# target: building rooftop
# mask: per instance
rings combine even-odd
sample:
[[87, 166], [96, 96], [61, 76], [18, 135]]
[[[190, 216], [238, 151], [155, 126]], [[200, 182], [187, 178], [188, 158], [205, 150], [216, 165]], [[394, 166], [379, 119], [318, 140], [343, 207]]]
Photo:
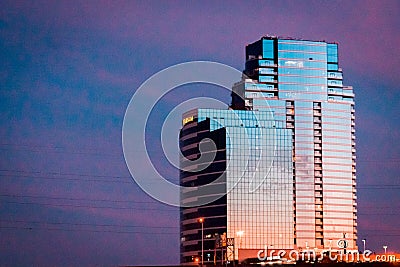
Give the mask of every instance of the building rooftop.
[[338, 42], [329, 42], [325, 40], [315, 40], [307, 39], [297, 38], [285, 36], [267, 35], [263, 36], [262, 35], [261, 39], [277, 39], [292, 40], [303, 41], [320, 42], [328, 43], [333, 44], [338, 44]]

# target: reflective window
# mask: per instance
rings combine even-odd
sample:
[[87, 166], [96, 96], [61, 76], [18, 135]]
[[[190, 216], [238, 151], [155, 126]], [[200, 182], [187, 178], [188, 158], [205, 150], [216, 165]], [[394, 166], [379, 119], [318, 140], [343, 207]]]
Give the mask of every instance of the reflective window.
[[338, 48], [337, 44], [327, 44], [327, 50], [328, 62], [338, 63]]
[[274, 76], [259, 76], [259, 82], [274, 82]]
[[337, 71], [338, 69], [338, 64], [336, 63], [328, 63], [327, 66], [328, 70]]
[[273, 68], [259, 68], [259, 74], [274, 74], [274, 72], [275, 72]]
[[274, 58], [274, 46], [273, 44], [274, 40], [263, 39], [263, 58], [267, 58], [272, 59]]
[[262, 59], [264, 60], [259, 60], [259, 66], [274, 66], [274, 64], [275, 64], [273, 60], [266, 60]]

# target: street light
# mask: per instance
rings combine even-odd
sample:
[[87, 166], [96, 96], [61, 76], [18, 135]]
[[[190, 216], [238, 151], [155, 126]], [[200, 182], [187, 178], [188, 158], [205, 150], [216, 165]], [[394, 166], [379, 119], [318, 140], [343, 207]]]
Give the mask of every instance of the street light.
[[238, 249], [240, 249], [241, 241], [242, 241], [242, 237], [244, 233], [244, 231], [240, 231], [236, 232], [236, 233], [239, 238], [239, 244]]
[[202, 267], [204, 263], [203, 259], [204, 247], [204, 226], [203, 228], [204, 224], [204, 218], [200, 218], [199, 217], [198, 222], [201, 223], [201, 233], [202, 237], [201, 250], [201, 265]]
[[363, 245], [363, 251], [365, 254], [366, 246], [366, 239], [362, 239]]
[[387, 245], [384, 245], [383, 248], [385, 250], [385, 254], [386, 256], [387, 249]]

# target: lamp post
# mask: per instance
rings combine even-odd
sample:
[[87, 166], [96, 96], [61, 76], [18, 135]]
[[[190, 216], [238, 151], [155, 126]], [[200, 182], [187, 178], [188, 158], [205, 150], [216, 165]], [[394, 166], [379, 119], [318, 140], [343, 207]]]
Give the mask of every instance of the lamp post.
[[199, 217], [198, 222], [201, 223], [201, 233], [202, 237], [201, 246], [201, 265], [202, 267], [204, 263], [203, 259], [204, 249], [204, 218], [200, 218]]
[[362, 239], [363, 245], [363, 253], [365, 253], [366, 247], [366, 239]]
[[383, 248], [385, 251], [385, 256], [387, 252], [387, 245], [384, 245]]
[[239, 244], [238, 249], [240, 249], [242, 238], [242, 237], [244, 233], [244, 231], [239, 231], [236, 233], [239, 238]]

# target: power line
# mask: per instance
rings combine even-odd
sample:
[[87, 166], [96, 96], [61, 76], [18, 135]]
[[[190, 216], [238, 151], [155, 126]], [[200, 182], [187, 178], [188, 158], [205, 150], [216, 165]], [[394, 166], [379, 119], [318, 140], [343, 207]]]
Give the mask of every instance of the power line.
[[[14, 201], [3, 201], [2, 203], [14, 204], [29, 205], [41, 205], [45, 206], [64, 207], [86, 208], [101, 209], [110, 209], [121, 210], [125, 209], [138, 210], [153, 210], [158, 211], [171, 212], [171, 210], [163, 209], [159, 208], [139, 207], [126, 207], [104, 206], [83, 205], [79, 204], [71, 204], [49, 203], [28, 202]], [[361, 216], [367, 215], [366, 216], [374, 215], [395, 216], [400, 215], [400, 213], [356, 213]]]
[[124, 231], [108, 230], [104, 230], [84, 229], [72, 229], [58, 228], [38, 227], [28, 227], [8, 226], [0, 226], [0, 229], [11, 229], [32, 230], [38, 230], [59, 231], [63, 231], [72, 232], [76, 231], [83, 232], [89, 232], [110, 233], [123, 233], [140, 234], [144, 234], [163, 235], [177, 235], [180, 233], [178, 232], [152, 232], [132, 231]]
[[49, 203], [26, 202], [14, 201], [2, 201], [2, 203], [14, 204], [29, 205], [40, 205], [44, 206], [63, 207], [86, 208], [97, 209], [102, 209], [129, 210], [149, 210], [160, 211], [171, 212], [171, 210], [162, 209], [158, 208], [140, 207], [125, 207], [105, 206], [97, 206], [89, 205], [69, 204]]
[[396, 189], [400, 189], [400, 185], [396, 185], [398, 184], [394, 185], [387, 185], [375, 186], [377, 185], [369, 186], [357, 187], [357, 189], [360, 189], [365, 190], [363, 189], [369, 190], [382, 189], [387, 190]]
[[383, 232], [399, 232], [400, 234], [400, 231], [395, 229], [363, 229], [362, 227], [358, 227], [359, 231], [366, 232], [370, 231], [371, 232], [378, 232], [376, 231]]
[[0, 220], [0, 222], [13, 223], [27, 223], [40, 224], [61, 225], [85, 226], [102, 227], [111, 227], [132, 228], [149, 228], [170, 229], [176, 229], [180, 227], [176, 226], [146, 226], [124, 225], [104, 224], [83, 223], [76, 223], [56, 222], [51, 222], [37, 221], [17, 220]]
[[[0, 172], [12, 172], [28, 174], [52, 175], [55, 176], [71, 176], [88, 177], [111, 178], [128, 179], [132, 179], [132, 177], [130, 176], [114, 175], [105, 175], [89, 174], [75, 173], [55, 172], [32, 171], [21, 170], [5, 169], [4, 169], [0, 169]], [[360, 187], [367, 186], [400, 186], [400, 184], [359, 184]], [[3, 175], [15, 175], [13, 174], [0, 174], [0, 176]], [[153, 178], [149, 178], [150, 181]]]
[[400, 206], [390, 205], [392, 206], [370, 206], [372, 205], [368, 206], [359, 205], [356, 207], [364, 209], [371, 208], [383, 209], [387, 208], [394, 209], [400, 209]]
[[[89, 177], [116, 178], [126, 179], [130, 179], [133, 177], [129, 176], [111, 175], [103, 175], [89, 174], [73, 173], [53, 172], [34, 171], [18, 170], [4, 169], [0, 169], [0, 172], [13, 172], [29, 174], [38, 174], [45, 175], [64, 176], [70, 176]], [[3, 174], [6, 175], [8, 174]]]
[[[10, 194], [0, 194], [0, 197], [9, 198], [7, 197], [16, 198], [28, 198], [48, 200], [55, 200], [78, 201], [101, 202], [119, 203], [134, 204], [162, 204], [164, 207], [164, 204], [156, 201], [148, 201], [126, 200], [99, 199], [83, 198], [60, 197], [46, 196], [20, 195]], [[358, 209], [400, 209], [400, 206], [358, 206]], [[35, 202], [13, 201], [5, 201], [5, 203], [27, 204], [50, 205], [74, 205], [72, 204], [64, 204], [42, 203]], [[79, 207], [86, 207], [86, 206], [102, 208], [115, 208], [113, 207], [105, 207], [88, 205], [82, 206], [84, 205], [76, 205]], [[378, 215], [382, 213], [358, 213], [358, 215]], [[152, 209], [149, 207], [139, 207], [139, 208], [155, 210], [165, 210], [163, 209]], [[165, 208], [177, 209], [178, 208], [166, 205], [165, 204]], [[396, 215], [400, 213], [383, 213], [385, 215]], [[130, 208], [134, 209], [138, 209], [138, 207], [128, 207], [125, 209], [130, 209]], [[126, 208], [122, 208], [120, 209], [124, 209]]]
[[[41, 179], [57, 181], [72, 181], [91, 182], [95, 182], [114, 183], [119, 184], [117, 183], [126, 184], [131, 184], [133, 183], [133, 179], [130, 181], [117, 180], [95, 179], [86, 179], [74, 178], [60, 177], [34, 176], [27, 175], [5, 174], [0, 174], [0, 176], [5, 177], [26, 178], [37, 179]], [[400, 189], [400, 185], [398, 184], [386, 184], [384, 185], [371, 185], [359, 186], [358, 185], [357, 190], [363, 190], [380, 189], [389, 190], [396, 189]], [[149, 178], [148, 180], [147, 178], [146, 184], [159, 184], [159, 179], [155, 178], [153, 179]], [[109, 178], [114, 178], [111, 176], [109, 176]]]
[[400, 213], [357, 213], [358, 215], [363, 216], [373, 216], [377, 215], [382, 216], [396, 216], [400, 215]]
[[[123, 156], [122, 149], [114, 152], [116, 153], [100, 153], [105, 151], [97, 148], [99, 147], [93, 148], [85, 148], [82, 150], [68, 150], [64, 147], [50, 146], [37, 145], [25, 144], [20, 144], [2, 143], [0, 145], [0, 149], [6, 150], [10, 150], [14, 147], [29, 148], [27, 149], [21, 149], [16, 151], [46, 152], [53, 153], [78, 154], [89, 154], [99, 156], [97, 155], [114, 156]], [[395, 163], [400, 161], [400, 158], [394, 157], [396, 158], [372, 159], [357, 159], [357, 162], [374, 163], [382, 162], [383, 163]], [[158, 149], [145, 149], [147, 150], [139, 149], [130, 149], [126, 151], [130, 152], [144, 151], [155, 152], [162, 151], [162, 148]], [[58, 150], [65, 150], [63, 151], [56, 151]], [[39, 150], [33, 150], [38, 148]], [[41, 151], [40, 149], [45, 149]], [[92, 151], [94, 152], [87, 152]], [[148, 143], [150, 142], [145, 142]]]
[[[51, 172], [29, 171], [8, 170], [2, 169], [0, 172], [15, 172], [19, 174], [0, 173], [0, 176], [4, 177], [27, 178], [38, 179], [57, 180], [64, 181], [62, 180], [71, 181], [76, 181], [95, 182], [118, 183], [129, 183], [131, 184], [134, 179], [130, 176], [106, 175], [85, 174], [73, 173], [63, 173]], [[152, 178], [150, 177], [146, 179], [146, 183], [158, 183], [159, 179], [157, 178]], [[82, 179], [86, 177], [91, 178], [91, 177], [100, 178], [109, 178], [107, 179]], [[76, 176], [72, 178], [70, 177], [56, 177], [59, 176]], [[50, 175], [48, 176], [42, 176], [44, 175]], [[28, 175], [30, 174], [35, 176]]]
[[4, 197], [25, 198], [45, 199], [60, 200], [81, 201], [95, 201], [104, 202], [125, 203], [130, 203], [137, 204], [135, 203], [142, 204], [163, 204], [157, 201], [146, 201], [126, 200], [118, 200], [100, 199], [80, 198], [63, 197], [43, 196], [24, 195], [6, 194], [0, 194], [0, 197]]
[[[61, 225], [85, 226], [102, 227], [111, 227], [132, 228], [149, 228], [170, 229], [177, 229], [180, 227], [176, 226], [150, 226], [138, 225], [140, 226], [132, 225], [125, 225], [105, 224], [83, 223], [58, 222], [33, 221], [23, 220], [0, 220], [0, 222], [13, 223], [25, 223], [40, 224]], [[375, 232], [377, 231], [382, 232], [399, 232], [400, 230], [398, 229], [364, 229], [361, 227], [359, 227], [360, 231], [366, 232], [370, 231]]]
[[[58, 181], [62, 182], [63, 181], [84, 182], [98, 182], [103, 183], [124, 184], [129, 184], [136, 185], [136, 184], [132, 178], [130, 181], [126, 180], [127, 181], [123, 180], [101, 179], [85, 179], [79, 178], [57, 177], [38, 176], [24, 175], [20, 175], [0, 174], [0, 177], [11, 177], [19, 179], [40, 179], [54, 181]], [[142, 182], [140, 183], [152, 185], [150, 184], [158, 185], [159, 183], [159, 179], [153, 178], [155, 179], [149, 178], [145, 181], [140, 181]], [[170, 180], [170, 182], [174, 183], [174, 181]], [[110, 178], [114, 178], [112, 177], [110, 176]]]
[[[86, 148], [86, 150], [69, 150], [65, 148], [61, 147], [54, 147], [38, 146], [20, 145], [4, 144], [0, 144], [0, 150], [10, 150], [14, 151], [33, 152], [53, 153], [60, 154], [70, 154], [83, 155], [106, 156], [111, 156], [116, 158], [123, 157], [123, 153], [122, 149], [117, 151], [117, 150], [112, 153], [104, 153], [104, 150], [96, 148]], [[163, 151], [162, 147], [159, 147], [159, 149], [153, 148], [150, 146], [146, 149], [129, 149], [124, 151], [129, 152], [156, 152]], [[145, 144], [151, 144], [153, 143], [147, 142]], [[5, 145], [7, 147], [1, 147]]]
[[5, 177], [23, 178], [38, 179], [52, 180], [59, 181], [72, 181], [91, 182], [96, 182], [115, 183], [121, 183], [130, 184], [133, 182], [131, 181], [111, 180], [99, 179], [83, 179], [77, 178], [57, 177], [38, 176], [24, 175], [19, 175], [13, 174], [15, 175], [5, 174], [0, 174], [0, 176]]
[[[0, 174], [0, 176], [5, 177], [27, 178], [38, 179], [57, 180], [61, 181], [65, 180], [70, 181], [76, 181], [95, 182], [118, 183], [132, 183], [133, 178], [126, 176], [99, 175], [80, 174], [64, 173], [57, 173], [35, 172], [22, 171], [8, 170], [0, 170], [0, 171], [13, 172], [27, 173], [38, 174], [46, 174], [56, 176], [66, 176], [89, 177], [101, 177], [106, 178], [117, 179], [118, 180], [103, 179], [85, 179], [65, 177], [56, 177], [40, 176], [36, 176], [16, 174]], [[366, 184], [364, 185], [357, 186], [357, 189], [400, 189], [400, 184]], [[150, 184], [158, 182], [158, 178], [148, 178], [146, 182]], [[120, 179], [130, 179], [130, 181], [119, 180]]]
[[[43, 196], [24, 195], [6, 194], [0, 194], [0, 197], [24, 198], [44, 199], [55, 200], [81, 201], [103, 202], [121, 203], [136, 204], [164, 204], [156, 201], [148, 201], [126, 200], [122, 200], [102, 199], [80, 198], [63, 197]], [[358, 205], [358, 208], [365, 209], [372, 209], [370, 208], [379, 209], [384, 209], [388, 208], [393, 209], [400, 209], [400, 206], [362, 206]], [[170, 206], [166, 205], [165, 205], [166, 207], [175, 208]]]
[[400, 234], [380, 234], [374, 233], [376, 234], [363, 234], [363, 236], [377, 236], [392, 237], [399, 237], [400, 235]]

